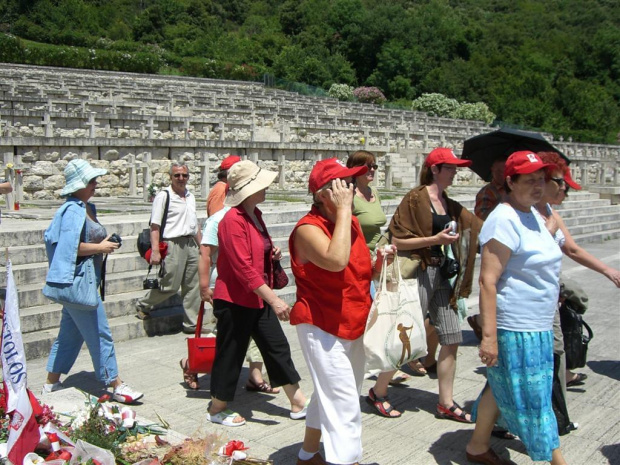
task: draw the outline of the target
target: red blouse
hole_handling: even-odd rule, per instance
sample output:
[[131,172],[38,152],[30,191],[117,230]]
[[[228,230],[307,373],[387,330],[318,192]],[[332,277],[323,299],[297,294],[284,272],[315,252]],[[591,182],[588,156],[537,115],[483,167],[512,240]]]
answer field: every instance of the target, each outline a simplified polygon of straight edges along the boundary
[[[242,306],[252,308],[262,308],[264,304],[263,300],[253,291],[265,283],[272,288],[272,269],[271,262],[267,263],[269,272],[265,274],[265,244],[263,236],[252,220],[241,207],[233,207],[228,211],[219,224],[218,231],[218,240],[219,244],[217,264],[218,276],[214,287],[213,299],[221,299]],[[255,213],[264,231],[267,231],[260,210],[256,209]],[[269,235],[265,235],[271,243]]]
[[299,264],[295,255],[294,238],[296,230],[300,225],[309,224],[317,226],[331,239],[336,225],[319,214],[318,209],[312,207],[311,211],[298,222],[289,239],[289,249],[292,269],[297,287],[297,300],[291,312],[290,321],[292,325],[307,323],[318,327],[323,330],[340,338],[354,340],[363,335],[371,304],[370,291],[370,284],[372,273],[370,255],[365,239],[357,218],[352,217],[351,246],[350,261],[346,268],[339,272],[328,271],[311,263]]

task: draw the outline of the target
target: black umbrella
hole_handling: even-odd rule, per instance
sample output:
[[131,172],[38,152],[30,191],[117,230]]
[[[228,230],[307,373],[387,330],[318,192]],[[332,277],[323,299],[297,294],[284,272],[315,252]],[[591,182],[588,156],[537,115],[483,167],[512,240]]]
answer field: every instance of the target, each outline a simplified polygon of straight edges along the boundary
[[491,180],[491,167],[494,161],[498,158],[506,158],[515,151],[528,150],[535,152],[551,151],[557,153],[569,163],[571,162],[565,155],[547,141],[540,133],[504,128],[489,133],[483,134],[467,139],[464,143],[462,154],[462,158],[473,161],[471,169],[483,179],[487,182]]

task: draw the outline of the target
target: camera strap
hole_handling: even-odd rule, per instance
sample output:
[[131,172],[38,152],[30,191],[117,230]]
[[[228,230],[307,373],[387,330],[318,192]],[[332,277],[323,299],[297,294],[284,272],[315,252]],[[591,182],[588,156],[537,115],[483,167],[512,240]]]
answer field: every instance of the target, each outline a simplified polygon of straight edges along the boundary
[[105,301],[105,289],[106,267],[107,259],[108,255],[106,253],[105,255],[102,263],[101,272],[101,276],[99,288],[100,288],[100,294],[102,301]]

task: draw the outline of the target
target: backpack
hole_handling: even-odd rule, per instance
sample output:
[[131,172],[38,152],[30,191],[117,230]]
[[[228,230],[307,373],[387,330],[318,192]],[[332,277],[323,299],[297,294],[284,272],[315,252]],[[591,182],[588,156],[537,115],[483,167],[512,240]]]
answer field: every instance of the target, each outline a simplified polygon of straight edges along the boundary
[[574,369],[584,367],[586,363],[588,344],[593,337],[593,333],[591,329],[580,314],[571,301],[566,300],[560,307],[559,311],[564,342],[564,348],[566,355],[566,369]]
[[[142,230],[139,234],[137,238],[137,249],[139,253],[142,258],[146,258],[145,256],[147,252],[151,247],[150,226],[151,222],[149,220],[149,227]],[[162,220],[162,224],[160,230],[160,239],[163,239],[163,233],[164,229],[167,219],[170,200],[169,192],[165,189],[164,191],[167,197]]]

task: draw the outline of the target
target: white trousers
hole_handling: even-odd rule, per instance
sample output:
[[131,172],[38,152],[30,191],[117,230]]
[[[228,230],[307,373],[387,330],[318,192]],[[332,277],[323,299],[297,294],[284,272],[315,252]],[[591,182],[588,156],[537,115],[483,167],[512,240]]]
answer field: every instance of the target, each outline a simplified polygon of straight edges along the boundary
[[361,426],[361,412],[359,400],[364,375],[365,357],[362,337],[352,341],[339,338],[309,324],[300,324],[296,326],[302,352],[314,384],[314,390],[307,410],[306,427],[321,430],[327,462],[334,464],[351,464],[361,461],[362,455]]

